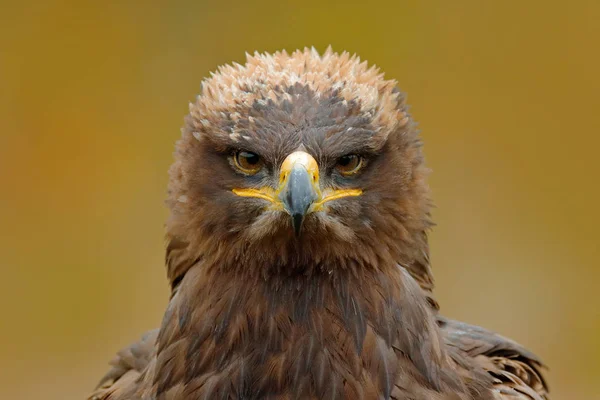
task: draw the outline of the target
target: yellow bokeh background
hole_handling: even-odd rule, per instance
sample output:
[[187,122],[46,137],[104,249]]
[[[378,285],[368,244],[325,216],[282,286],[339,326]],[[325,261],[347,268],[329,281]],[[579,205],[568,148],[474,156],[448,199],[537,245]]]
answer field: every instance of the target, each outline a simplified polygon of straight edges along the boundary
[[169,294],[163,267],[163,224],[167,214],[164,204],[168,167],[188,102],[198,93],[201,79],[223,62],[244,62],[244,52],[286,50],[313,45],[322,52],[330,43],[335,50],[355,52],[379,66],[405,90],[425,141],[438,224],[431,236],[432,259],[437,281],[437,296],[446,315],[493,329],[530,347],[552,367],[548,375],[554,399],[585,400],[600,399],[600,309],[598,232],[600,195],[598,159],[600,127],[600,1],[396,1],[350,3],[329,1],[206,2],[202,1],[96,2],[50,0],[35,2],[2,2],[0,21],[0,399],[82,399],[97,382],[115,351],[159,324]]

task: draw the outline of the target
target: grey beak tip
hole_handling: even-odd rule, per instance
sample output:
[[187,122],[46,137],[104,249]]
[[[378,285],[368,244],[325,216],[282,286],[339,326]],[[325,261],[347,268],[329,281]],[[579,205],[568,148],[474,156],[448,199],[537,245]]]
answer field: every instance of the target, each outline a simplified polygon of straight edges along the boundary
[[296,236],[299,236],[301,231],[304,220],[312,203],[318,198],[314,188],[309,174],[303,166],[299,165],[294,167],[290,173],[289,179],[285,189],[281,192],[279,196],[285,207],[286,212],[292,217],[292,223]]

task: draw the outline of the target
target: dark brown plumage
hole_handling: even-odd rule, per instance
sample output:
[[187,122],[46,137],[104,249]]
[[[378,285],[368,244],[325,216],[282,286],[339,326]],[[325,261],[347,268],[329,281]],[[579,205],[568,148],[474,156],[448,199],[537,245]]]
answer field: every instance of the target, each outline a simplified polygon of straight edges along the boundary
[[302,52],[249,56],[246,66],[226,66],[204,83],[202,93],[191,107],[170,173],[166,268],[173,292],[160,329],[148,333],[141,341],[120,352],[92,399],[398,399],[545,399],[547,390],[540,373],[541,361],[518,344],[483,329],[440,317],[434,297],[426,231],[431,227],[429,194],[420,143],[400,92],[376,70],[348,54]]

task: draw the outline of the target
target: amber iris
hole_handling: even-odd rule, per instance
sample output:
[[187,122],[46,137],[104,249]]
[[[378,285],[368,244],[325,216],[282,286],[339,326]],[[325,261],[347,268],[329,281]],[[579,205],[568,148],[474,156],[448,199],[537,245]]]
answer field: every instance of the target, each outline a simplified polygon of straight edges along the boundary
[[350,154],[342,156],[338,159],[335,167],[338,172],[345,176],[349,176],[354,174],[358,172],[362,168],[363,164],[363,160],[361,156],[354,154]]
[[261,157],[257,154],[252,152],[246,151],[239,151],[235,153],[233,158],[235,166],[242,172],[246,174],[251,175],[255,174],[262,168],[263,162]]

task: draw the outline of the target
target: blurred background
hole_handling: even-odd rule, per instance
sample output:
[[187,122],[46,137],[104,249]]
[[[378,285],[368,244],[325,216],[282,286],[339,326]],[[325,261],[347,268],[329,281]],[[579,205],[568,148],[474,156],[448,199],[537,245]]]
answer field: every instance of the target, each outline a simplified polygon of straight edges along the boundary
[[600,77],[600,2],[590,1],[399,1],[346,3],[305,0],[301,2],[206,2],[202,1],[94,2],[49,0],[36,2],[3,2],[0,14],[0,297],[0,399],[83,399],[94,387],[115,352],[159,324],[169,294],[163,264],[163,228],[168,165],[188,103],[199,91],[201,80],[222,63],[245,60],[244,52],[286,50],[313,45],[321,52],[331,43],[334,50],[356,52],[399,81],[409,100],[425,141],[438,224],[431,236],[432,259],[437,281],[437,296],[446,315],[496,330],[531,348],[552,368],[548,374],[554,399],[600,399],[597,389],[600,378],[599,213]]

